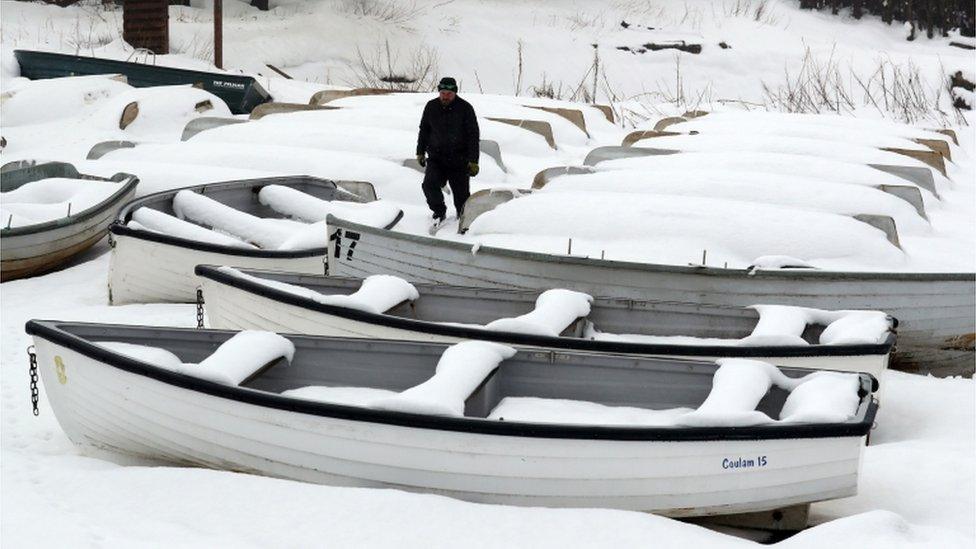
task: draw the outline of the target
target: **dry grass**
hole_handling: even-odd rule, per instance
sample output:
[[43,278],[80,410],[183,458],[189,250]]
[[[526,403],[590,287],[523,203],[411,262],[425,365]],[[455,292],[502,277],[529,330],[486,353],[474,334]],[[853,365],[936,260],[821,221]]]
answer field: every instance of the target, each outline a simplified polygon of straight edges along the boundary
[[429,91],[435,87],[438,76],[438,58],[436,50],[422,45],[404,57],[398,52],[392,51],[388,40],[371,52],[365,52],[357,47],[358,63],[354,70],[356,80],[352,84],[359,87],[379,88],[400,91]]
[[823,112],[848,113],[862,107],[872,107],[883,116],[909,123],[928,121],[944,125],[966,122],[960,113],[949,105],[945,79],[931,84],[913,62],[897,63],[886,57],[879,58],[875,69],[868,75],[855,71],[852,67],[842,66],[831,53],[826,59],[816,59],[808,48],[798,71],[792,73],[786,69],[783,82],[777,85],[763,84],[765,107],[770,110],[805,113],[819,113]]
[[393,0],[338,0],[335,5],[338,12],[361,17],[366,17],[401,26],[407,24],[426,13],[426,8],[418,5],[415,0],[410,2]]

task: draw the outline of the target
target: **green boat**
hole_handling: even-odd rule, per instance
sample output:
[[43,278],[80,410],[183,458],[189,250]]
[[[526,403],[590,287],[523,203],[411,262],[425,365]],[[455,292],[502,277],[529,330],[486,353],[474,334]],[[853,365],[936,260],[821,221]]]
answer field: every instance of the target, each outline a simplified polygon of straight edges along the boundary
[[234,114],[248,114],[258,105],[272,100],[271,96],[253,77],[182,69],[102,58],[26,50],[15,50],[14,54],[20,66],[21,75],[30,79],[39,79],[102,74],[121,74],[126,76],[128,83],[135,87],[147,87],[189,84],[197,86],[221,98]]

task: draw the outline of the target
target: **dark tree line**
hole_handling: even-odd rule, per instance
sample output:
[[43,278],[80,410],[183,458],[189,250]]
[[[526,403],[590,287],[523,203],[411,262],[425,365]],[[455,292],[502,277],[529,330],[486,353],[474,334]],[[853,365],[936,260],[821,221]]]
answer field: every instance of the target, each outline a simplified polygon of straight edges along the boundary
[[974,36],[974,0],[800,0],[800,8],[805,9],[830,9],[833,14],[838,14],[841,9],[849,9],[854,18],[859,19],[865,14],[877,15],[887,24],[909,22],[914,26],[907,40],[912,40],[923,31],[930,39],[938,33],[945,37],[950,30],[958,28],[963,36]]

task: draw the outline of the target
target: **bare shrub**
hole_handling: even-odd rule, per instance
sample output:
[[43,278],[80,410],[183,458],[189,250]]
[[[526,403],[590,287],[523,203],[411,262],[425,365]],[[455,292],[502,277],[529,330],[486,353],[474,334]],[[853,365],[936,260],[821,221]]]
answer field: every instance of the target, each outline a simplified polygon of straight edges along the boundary
[[367,53],[357,47],[358,64],[355,70],[356,86],[386,89],[398,91],[427,91],[433,88],[437,81],[437,67],[438,59],[436,50],[422,45],[404,58],[392,51],[388,39],[383,46],[378,46],[373,52]]
[[762,82],[766,109],[786,112],[817,113],[825,112],[848,113],[860,107],[874,107],[881,115],[910,123],[933,121],[942,124],[965,123],[958,111],[950,107],[945,107],[946,87],[944,80],[929,84],[918,67],[911,61],[899,65],[886,57],[880,58],[874,71],[865,77],[852,67],[842,67],[831,53],[826,60],[817,60],[808,49],[799,70],[793,75],[786,69],[784,82],[775,86]]
[[774,25],[778,23],[781,18],[775,12],[768,0],[732,0],[728,3],[723,3],[723,10],[726,17],[747,17],[758,23],[766,25]]
[[418,5],[416,1],[409,2],[393,0],[339,0],[336,4],[337,11],[360,17],[366,17],[398,25],[405,25],[425,13],[426,9]]

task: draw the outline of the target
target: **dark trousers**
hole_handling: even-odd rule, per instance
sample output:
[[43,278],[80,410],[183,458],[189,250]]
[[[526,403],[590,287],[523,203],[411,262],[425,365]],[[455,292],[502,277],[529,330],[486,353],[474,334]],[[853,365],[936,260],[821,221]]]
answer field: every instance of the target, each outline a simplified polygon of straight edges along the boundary
[[470,194],[468,167],[465,162],[446,162],[430,158],[427,162],[422,186],[427,204],[433,213],[439,217],[446,216],[446,207],[442,191],[443,184],[448,183],[451,189],[455,208],[459,217],[463,211],[465,203]]

